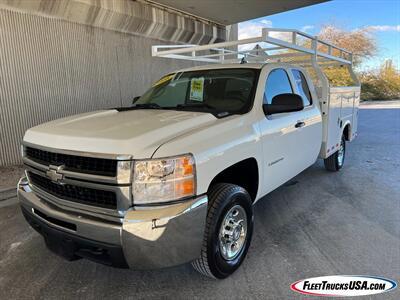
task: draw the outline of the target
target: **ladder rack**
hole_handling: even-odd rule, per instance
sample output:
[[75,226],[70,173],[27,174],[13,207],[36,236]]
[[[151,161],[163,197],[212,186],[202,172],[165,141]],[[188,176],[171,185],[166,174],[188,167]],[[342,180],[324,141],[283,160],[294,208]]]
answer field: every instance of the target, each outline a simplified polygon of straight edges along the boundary
[[[204,45],[194,45],[190,44],[182,45],[158,45],[152,46],[152,56],[210,63],[232,63],[239,62],[243,60],[247,62],[279,62],[285,59],[292,58],[299,59],[296,63],[308,64],[321,63],[333,65],[343,65],[352,66],[352,53],[331,43],[323,41],[314,36],[308,34],[297,30],[272,28],[263,28],[261,36],[252,38]],[[255,43],[257,45],[251,49],[243,49],[243,46],[250,46]]]

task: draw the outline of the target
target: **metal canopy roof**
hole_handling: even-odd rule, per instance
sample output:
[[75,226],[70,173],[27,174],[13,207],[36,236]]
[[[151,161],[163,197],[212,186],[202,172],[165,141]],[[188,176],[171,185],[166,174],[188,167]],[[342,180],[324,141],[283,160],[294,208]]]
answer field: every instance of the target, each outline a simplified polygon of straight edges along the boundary
[[217,23],[224,25],[228,25],[238,23],[243,21],[274,14],[323,2],[331,1],[329,0],[142,0],[142,1],[171,8],[189,14]]

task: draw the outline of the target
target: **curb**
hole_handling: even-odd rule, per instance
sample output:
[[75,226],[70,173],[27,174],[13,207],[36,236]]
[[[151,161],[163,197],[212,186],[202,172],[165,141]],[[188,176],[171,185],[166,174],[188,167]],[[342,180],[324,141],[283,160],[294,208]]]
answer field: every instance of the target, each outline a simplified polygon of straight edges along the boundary
[[0,189],[0,195],[2,193],[6,193],[11,191],[16,190],[16,187],[10,187],[6,188]]
[[13,198],[17,197],[17,195],[16,188],[12,187],[13,188],[9,187],[10,188],[6,188],[0,189],[0,203],[4,202]]

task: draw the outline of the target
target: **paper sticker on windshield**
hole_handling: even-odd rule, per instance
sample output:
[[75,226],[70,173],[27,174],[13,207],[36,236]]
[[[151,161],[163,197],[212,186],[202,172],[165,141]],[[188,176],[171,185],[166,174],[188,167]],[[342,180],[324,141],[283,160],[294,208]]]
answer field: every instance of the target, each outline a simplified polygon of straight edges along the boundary
[[199,77],[201,78],[193,78],[191,79],[190,92],[190,100],[195,101],[203,101],[204,83],[204,77]]
[[170,74],[168,75],[167,75],[163,77],[159,80],[153,84],[153,87],[157,86],[161,84],[171,80],[175,75],[176,74]]

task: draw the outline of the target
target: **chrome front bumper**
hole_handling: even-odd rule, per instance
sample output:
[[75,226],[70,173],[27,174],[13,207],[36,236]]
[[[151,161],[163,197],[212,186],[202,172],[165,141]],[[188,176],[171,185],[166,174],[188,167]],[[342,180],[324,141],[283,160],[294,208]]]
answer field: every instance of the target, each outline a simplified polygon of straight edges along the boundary
[[185,263],[191,261],[200,255],[206,219],[208,199],[205,195],[179,203],[158,208],[150,208],[137,210],[131,209],[127,211],[121,224],[112,222],[87,215],[64,210],[37,196],[31,189],[26,178],[22,178],[18,184],[18,197],[23,210],[29,214],[29,218],[39,222],[68,236],[73,236],[90,241],[107,244],[112,246],[121,247],[123,255],[129,267],[135,269],[148,269],[168,267]]

